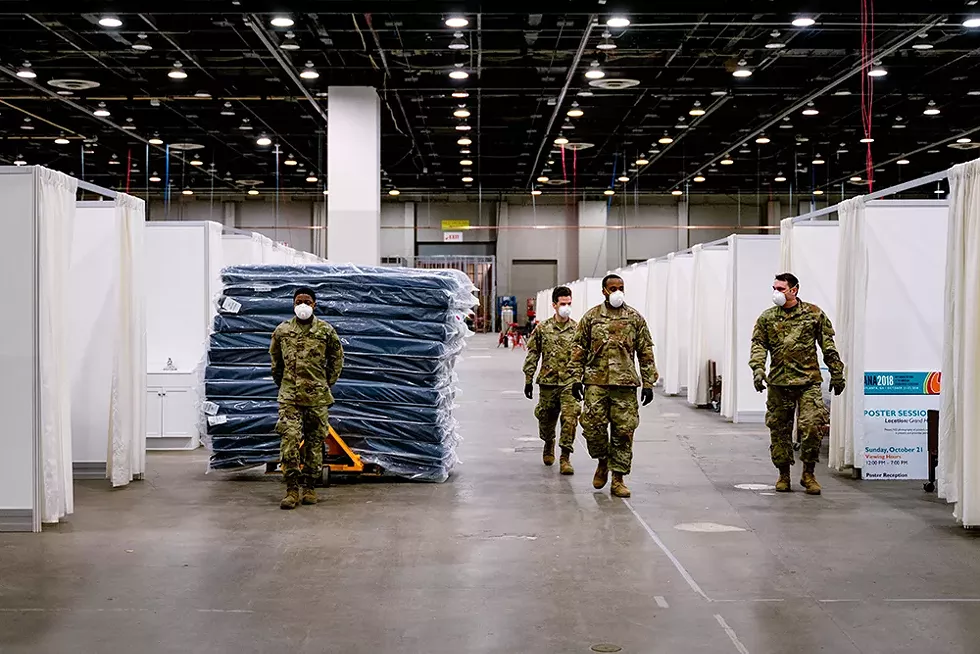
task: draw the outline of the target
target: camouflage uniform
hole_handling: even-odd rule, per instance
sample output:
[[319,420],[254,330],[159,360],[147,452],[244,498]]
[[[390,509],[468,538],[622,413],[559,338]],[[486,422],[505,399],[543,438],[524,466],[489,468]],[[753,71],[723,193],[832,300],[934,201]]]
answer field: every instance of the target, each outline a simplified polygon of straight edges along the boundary
[[539,387],[539,400],[535,410],[535,416],[539,422],[539,433],[542,440],[553,441],[559,418],[561,418],[561,433],[559,444],[563,450],[574,451],[575,432],[581,409],[579,402],[572,397],[571,386],[574,380],[570,373],[569,364],[577,322],[569,319],[563,323],[552,317],[536,327],[527,342],[527,353],[523,369],[527,384],[533,383],[540,358],[541,368],[537,380]]
[[822,377],[816,351],[818,343],[833,379],[843,378],[844,368],[834,342],[834,330],[830,321],[818,306],[801,301],[791,309],[773,307],[765,311],[757,320],[752,339],[752,350],[749,364],[754,373],[765,372],[767,354],[771,357],[769,373],[766,423],[771,433],[771,459],[776,468],[794,464],[792,441],[794,418],[798,409],[801,438],[800,460],[807,464],[818,462],[822,435],[829,418],[823,399],[821,389]]
[[279,388],[279,418],[276,429],[281,437],[281,462],[285,483],[298,484],[306,473],[308,480],[319,475],[322,468],[323,445],[328,433],[328,408],[334,401],[330,388],[338,379],[343,368],[344,352],[339,338],[333,327],[324,321],[314,318],[310,324],[304,325],[295,318],[279,325],[273,335],[270,349],[273,379]]
[[[570,365],[574,381],[582,381],[585,386],[585,405],[581,421],[590,456],[594,459],[607,459],[611,471],[629,475],[632,458],[633,433],[639,424],[637,387],[652,388],[659,376],[655,364],[652,339],[645,319],[631,307],[625,305],[618,309],[609,308],[605,303],[588,311],[578,325]],[[640,361],[640,373],[638,377],[634,357]]]

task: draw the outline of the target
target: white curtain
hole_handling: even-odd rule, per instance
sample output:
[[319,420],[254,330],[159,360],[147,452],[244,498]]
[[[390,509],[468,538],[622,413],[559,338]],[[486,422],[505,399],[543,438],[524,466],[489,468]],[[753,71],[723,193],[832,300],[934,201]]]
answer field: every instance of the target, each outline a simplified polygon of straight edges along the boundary
[[689,292],[692,299],[690,331],[690,344],[687,355],[687,397],[688,403],[696,405],[703,402],[704,393],[702,387],[702,383],[706,376],[702,370],[703,362],[707,360],[705,354],[704,331],[702,327],[702,320],[710,319],[702,312],[702,304],[699,300],[701,277],[706,273],[702,244],[697,244],[692,247],[693,259],[693,265],[692,284]]
[[680,352],[676,344],[679,340],[678,332],[675,284],[680,274],[674,263],[675,254],[671,252],[668,256],[667,289],[667,296],[666,307],[667,317],[664,344],[666,354],[664,364],[664,392],[669,395],[678,395],[681,389],[680,370]]
[[792,242],[794,223],[792,217],[781,220],[780,233],[781,257],[780,264],[781,272],[793,272]]
[[939,497],[956,504],[953,515],[966,527],[980,526],[980,385],[980,283],[980,160],[952,167],[949,174],[950,201],[945,284],[945,304],[940,426],[938,485]]
[[107,475],[114,487],[126,485],[135,478],[140,478],[145,471],[146,405],[146,342],[143,263],[145,216],[145,202],[120,192],[115,201],[115,218],[119,227],[119,311],[117,325],[119,339],[116,350],[113,371],[110,411],[110,430],[108,436]]
[[736,337],[737,327],[735,305],[735,283],[738,239],[734,234],[728,237],[730,255],[728,261],[728,272],[726,288],[724,315],[725,334],[724,347],[725,354],[720,373],[722,378],[722,390],[721,415],[728,419],[734,419],[736,403],[737,375],[736,376],[737,358]]
[[77,180],[70,176],[38,166],[37,171],[37,218],[39,269],[39,311],[41,438],[42,483],[41,516],[43,523],[55,523],[73,512],[71,409],[71,391],[66,330],[70,328],[70,317],[65,314],[67,282],[71,259],[71,247],[74,225]]
[[845,364],[846,389],[842,395],[832,399],[829,466],[838,470],[854,465],[854,443],[863,424],[864,398],[864,360],[865,312],[867,299],[868,261],[864,197],[858,197],[842,203],[838,211],[840,226],[840,250],[836,291],[838,318],[836,329],[838,349]]

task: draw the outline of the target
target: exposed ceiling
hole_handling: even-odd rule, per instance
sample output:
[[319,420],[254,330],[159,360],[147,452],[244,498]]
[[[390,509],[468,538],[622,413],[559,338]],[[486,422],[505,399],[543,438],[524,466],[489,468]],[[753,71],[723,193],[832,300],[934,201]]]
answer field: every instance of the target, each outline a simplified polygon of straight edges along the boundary
[[[452,3],[397,0],[258,2],[244,0],[101,3],[8,0],[1,6],[0,162],[43,164],[113,187],[162,190],[167,169],[164,145],[147,145],[156,136],[165,144],[194,143],[203,148],[170,152],[170,188],[243,195],[251,186],[268,192],[278,187],[289,193],[319,195],[326,186],[326,121],[329,85],[377,85],[382,98],[384,188],[426,192],[564,192],[572,190],[662,193],[678,190],[702,193],[839,192],[842,183],[855,190],[867,179],[867,145],[862,144],[862,80],[873,93],[871,150],[876,188],[917,177],[975,157],[980,141],[980,31],[962,24],[980,10],[975,1],[878,3],[872,40],[886,76],[870,79],[862,67],[861,2],[705,2],[608,4],[591,1]],[[591,147],[572,151],[553,144],[559,136]],[[469,20],[465,28],[448,28],[443,21],[457,14]],[[612,15],[628,16],[629,27],[606,27]],[[606,76],[599,81],[585,78],[594,61]],[[281,14],[295,21],[291,27],[276,27],[270,21]],[[801,16],[813,17],[815,25],[799,28],[791,23]],[[98,22],[110,13],[123,23],[107,28]],[[300,78],[309,61],[319,78]],[[169,77],[178,61],[186,78]],[[35,77],[17,76],[27,61]],[[453,70],[467,71],[468,79],[450,79]],[[753,72],[746,78],[732,75],[740,67]],[[110,116],[92,115],[103,103]],[[266,134],[273,145],[256,144]]]

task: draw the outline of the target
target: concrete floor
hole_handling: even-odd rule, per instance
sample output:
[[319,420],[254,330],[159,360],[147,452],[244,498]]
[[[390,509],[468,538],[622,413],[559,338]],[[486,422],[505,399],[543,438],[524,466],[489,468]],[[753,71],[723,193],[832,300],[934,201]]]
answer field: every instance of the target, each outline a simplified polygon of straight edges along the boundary
[[[76,483],[76,513],[67,524],[40,535],[0,535],[0,650],[3,654],[251,652],[545,653],[588,652],[595,644],[612,644],[627,653],[977,653],[980,649],[980,546],[975,535],[955,526],[949,507],[924,494],[917,483],[864,483],[820,473],[825,491],[821,498],[740,490],[734,484],[774,482],[765,432],[756,426],[736,426],[663,396],[641,412],[629,503],[590,488],[592,468],[579,438],[578,475],[567,479],[542,466],[531,402],[522,397],[521,353],[494,349],[491,338],[477,336],[460,367],[461,467],[447,484],[369,483],[332,487],[321,505],[284,513],[276,507],[282,491],[276,480],[255,475],[205,475],[206,453],[151,455],[147,480],[115,492],[96,482]],[[694,532],[676,529],[681,523],[717,523],[742,531]]]

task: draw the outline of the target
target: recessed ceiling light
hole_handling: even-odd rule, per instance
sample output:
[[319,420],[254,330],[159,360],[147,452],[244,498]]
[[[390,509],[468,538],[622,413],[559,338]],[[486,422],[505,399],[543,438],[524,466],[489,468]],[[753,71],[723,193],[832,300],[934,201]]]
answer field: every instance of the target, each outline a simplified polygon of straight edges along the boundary
[[154,183],[158,183],[162,181],[161,178],[158,173],[154,172],[149,178],[149,181]]
[[965,137],[956,140],[956,143],[961,144],[967,144],[972,142],[972,139]]
[[747,63],[745,59],[738,61],[738,66],[734,72],[732,73],[734,77],[739,78],[746,78],[752,76],[752,70],[747,67]]
[[693,107],[689,110],[689,115],[697,117],[705,115],[706,111],[701,107],[701,103],[699,101],[695,101]]
[[292,27],[294,25],[294,21],[291,17],[287,16],[275,16],[270,20],[270,24],[275,27],[284,28]]
[[542,193],[542,191],[537,189],[535,189],[531,191],[531,195],[534,196],[540,196]]
[[466,79],[469,77],[469,73],[463,70],[454,70],[449,73],[449,76],[453,79]]
[[980,27],[980,18],[976,17],[970,17],[965,19],[962,25],[968,28],[973,28]]
[[676,189],[671,192],[671,194],[674,196],[679,196],[683,195],[683,191]]
[[256,140],[256,144],[260,146],[267,146],[271,145],[272,141],[267,135],[262,135]]
[[934,101],[930,100],[926,108],[923,112],[924,115],[931,116],[939,115],[941,112]]
[[310,80],[317,79],[320,75],[315,69],[314,65],[312,61],[307,61],[302,72],[299,73],[301,78]]
[[470,112],[466,109],[462,107],[454,111],[453,115],[458,118],[466,118],[470,116]]
[[391,196],[399,196],[401,192],[397,189],[392,189],[387,193]]
[[309,175],[306,179],[306,182],[310,183],[314,183],[318,181],[317,177],[313,175]]
[[98,21],[101,26],[111,28],[117,28],[122,26],[122,22],[117,16],[113,15],[104,15]]
[[604,191],[604,195],[609,196],[611,196],[615,195],[615,191],[612,189],[608,189]]
[[771,142],[771,139],[768,137],[763,135],[758,137],[755,141],[758,144],[767,144]]
[[181,62],[177,61],[174,64],[173,69],[168,73],[168,77],[179,80],[186,79],[188,75],[183,69]]
[[182,191],[182,195],[189,196],[193,195],[194,191],[190,189],[185,189]]
[[469,166],[473,165],[473,161],[468,159],[462,159],[464,160],[460,160],[459,164],[462,166]]
[[600,65],[598,61],[593,61],[590,65],[589,70],[585,72],[585,77],[589,79],[601,79],[605,77],[605,72],[601,70]]
[[456,132],[457,131],[469,131],[471,130],[471,126],[464,124],[460,124],[455,127]]
[[554,140],[554,144],[560,146],[569,143],[568,139],[564,137],[559,137]]
[[802,28],[809,27],[815,24],[815,19],[807,16],[802,16],[795,18],[792,22],[793,26]]
[[463,28],[469,25],[469,21],[465,17],[459,16],[451,16],[445,20],[445,26],[452,28]]
[[874,142],[876,141],[872,138],[862,138],[861,140],[860,138],[860,143],[865,144],[875,143]]
[[649,164],[648,160],[644,158],[641,158],[636,160],[636,162],[635,162],[637,166],[645,166]]
[[618,181],[622,183],[628,183],[631,179],[627,176],[620,176],[617,181]]
[[111,115],[104,102],[100,102],[97,109],[92,114],[98,117],[107,117]]
[[783,175],[780,172],[774,179],[775,182],[779,183],[786,182],[787,178]]
[[813,195],[815,195],[819,196],[824,194],[824,191],[819,189],[817,189],[813,191]]
[[452,97],[457,98],[467,98],[469,97],[469,93],[465,91],[456,91],[452,93]]
[[465,137],[458,139],[457,144],[463,146],[467,146],[472,144],[472,140],[466,137]]
[[624,28],[630,26],[630,21],[626,16],[617,15],[609,18],[606,23],[607,27],[618,28]]
[[907,159],[901,159],[897,161],[896,162],[897,165],[909,165],[910,161]]
[[471,183],[475,180],[471,177],[467,176],[462,178],[462,182],[467,183]]

